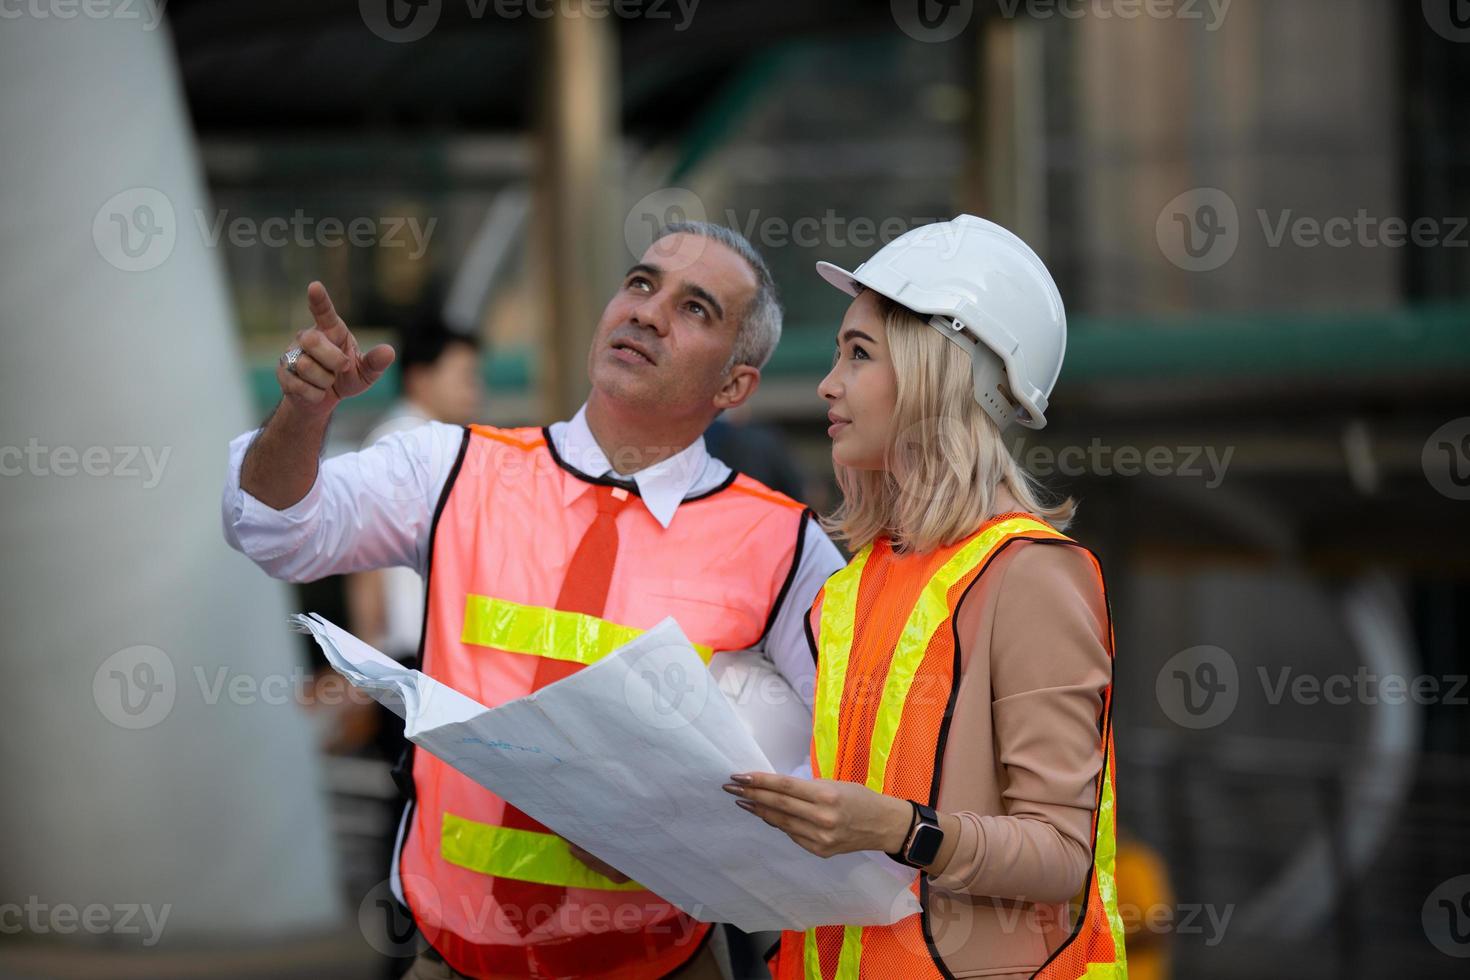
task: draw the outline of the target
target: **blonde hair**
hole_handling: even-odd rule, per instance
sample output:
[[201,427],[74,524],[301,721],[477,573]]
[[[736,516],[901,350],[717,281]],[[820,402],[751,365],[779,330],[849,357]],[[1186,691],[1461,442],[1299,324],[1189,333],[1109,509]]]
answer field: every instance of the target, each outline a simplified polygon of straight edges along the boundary
[[836,511],[821,520],[825,529],[854,552],[886,534],[898,552],[922,552],[953,544],[974,533],[992,513],[998,487],[1004,485],[1022,508],[1062,531],[1073,518],[1077,504],[1070,498],[1056,500],[1014,459],[997,426],[975,400],[970,357],[912,311],[884,297],[880,303],[897,384],[893,433],[884,470],[860,470],[836,464],[836,477],[844,499]]

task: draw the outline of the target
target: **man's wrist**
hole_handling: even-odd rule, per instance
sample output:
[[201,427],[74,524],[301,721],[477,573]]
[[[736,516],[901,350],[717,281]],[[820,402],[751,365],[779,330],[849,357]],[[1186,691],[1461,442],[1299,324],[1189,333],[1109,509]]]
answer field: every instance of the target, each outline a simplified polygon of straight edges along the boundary
[[318,429],[324,432],[335,408],[335,404],[322,408],[304,407],[291,398],[282,397],[275,415],[279,417],[283,428],[294,433],[305,431],[310,432]]

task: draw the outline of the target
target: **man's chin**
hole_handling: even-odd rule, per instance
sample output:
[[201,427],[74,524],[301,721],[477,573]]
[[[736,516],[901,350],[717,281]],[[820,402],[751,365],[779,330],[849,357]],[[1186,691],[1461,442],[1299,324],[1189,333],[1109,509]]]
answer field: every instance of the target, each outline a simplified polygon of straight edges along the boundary
[[629,377],[627,373],[619,371],[599,371],[591,379],[593,389],[606,401],[621,408],[641,410],[659,409],[664,406],[665,392],[652,375],[644,377]]

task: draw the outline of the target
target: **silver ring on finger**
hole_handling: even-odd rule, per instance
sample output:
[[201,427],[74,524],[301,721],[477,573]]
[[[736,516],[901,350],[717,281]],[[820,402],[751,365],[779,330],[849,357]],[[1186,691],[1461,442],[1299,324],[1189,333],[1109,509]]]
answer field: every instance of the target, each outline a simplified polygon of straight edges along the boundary
[[284,365],[287,372],[294,375],[298,374],[295,366],[302,353],[302,348],[298,346],[293,346],[281,356],[280,361]]

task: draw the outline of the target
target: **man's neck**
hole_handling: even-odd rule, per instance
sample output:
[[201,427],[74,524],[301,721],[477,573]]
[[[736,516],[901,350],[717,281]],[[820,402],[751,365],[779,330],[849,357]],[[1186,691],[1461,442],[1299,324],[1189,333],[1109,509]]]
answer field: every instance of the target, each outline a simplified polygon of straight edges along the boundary
[[651,418],[648,412],[624,412],[594,391],[589,397],[586,408],[586,420],[593,437],[615,472],[622,476],[628,476],[678,454],[691,445],[701,436],[705,427],[685,420]]

